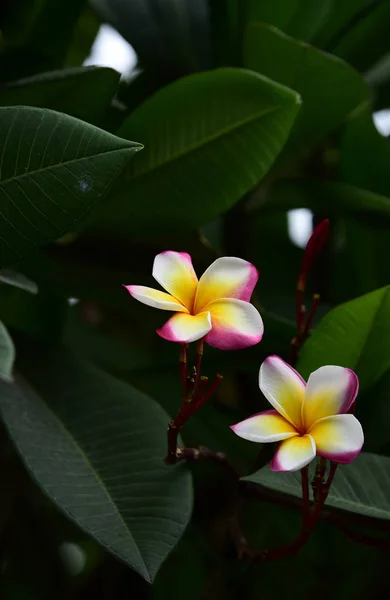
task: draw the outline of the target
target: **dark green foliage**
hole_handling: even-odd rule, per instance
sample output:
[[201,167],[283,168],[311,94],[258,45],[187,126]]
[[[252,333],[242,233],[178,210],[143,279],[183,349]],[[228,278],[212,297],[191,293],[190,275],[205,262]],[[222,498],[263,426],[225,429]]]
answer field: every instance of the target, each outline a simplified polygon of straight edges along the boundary
[[[388,562],[390,506],[390,312],[389,293],[390,195],[389,142],[374,128],[373,113],[377,108],[390,109],[390,0],[94,0],[3,0],[0,4],[0,321],[0,594],[2,599],[190,600],[283,599],[294,591],[303,599],[380,599],[389,587]],[[295,288],[303,253],[288,236],[288,210],[310,208],[314,223],[329,217],[332,228],[326,248],[309,276],[305,300],[309,306],[311,293],[321,293],[321,304],[296,366],[304,377],[323,364],[339,364],[356,370],[361,384],[355,411],[365,430],[365,451],[354,463],[338,470],[320,523],[306,546],[293,558],[253,565],[237,558],[238,520],[250,542],[259,550],[291,542],[299,530],[300,474],[273,474],[267,466],[274,447],[260,448],[233,435],[228,425],[268,407],[257,384],[259,364],[271,353],[288,359],[295,331]],[[225,353],[206,346],[202,369],[204,376],[225,375],[218,392],[189,422],[182,433],[183,443],[226,453],[232,464],[228,469],[216,460],[165,466],[167,423],[178,411],[181,394],[177,347],[154,334],[168,314],[134,302],[122,284],[150,285],[154,255],[166,249],[190,252],[198,275],[219,256],[239,256],[255,263],[261,275],[252,300],[262,314],[266,330],[259,346]],[[110,23],[137,52],[137,71],[122,78],[113,68],[83,65],[102,22]],[[246,484],[233,476],[234,467]]]

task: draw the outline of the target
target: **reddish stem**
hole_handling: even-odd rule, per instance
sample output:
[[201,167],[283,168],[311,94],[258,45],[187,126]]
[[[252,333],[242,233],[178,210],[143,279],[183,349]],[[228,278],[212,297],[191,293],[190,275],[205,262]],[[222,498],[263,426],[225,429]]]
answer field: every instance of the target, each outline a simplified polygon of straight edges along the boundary
[[337,463],[331,463],[330,471],[327,481],[322,487],[320,498],[318,503],[313,505],[313,510],[306,520],[303,524],[300,534],[293,542],[284,546],[269,551],[267,550],[258,552],[252,557],[256,560],[268,560],[266,561],[282,558],[296,554],[308,540],[316,525],[325,502],[337,468]]
[[195,409],[193,412],[197,411],[212,395],[217,389],[223,379],[223,375],[217,374],[214,380],[209,389],[204,395],[204,396],[199,399],[198,398],[195,405]]
[[312,325],[313,320],[318,308],[320,301],[320,295],[318,294],[313,294],[312,303],[312,304],[302,335],[302,340],[306,339],[308,335]]
[[196,356],[195,361],[194,378],[193,395],[195,394],[196,396],[196,388],[197,388],[200,376],[201,365],[203,354],[203,338],[199,340],[198,339],[196,346]]
[[297,330],[298,336],[302,330],[305,311],[305,308],[303,304],[303,300],[304,288],[299,287],[300,285],[300,279],[298,282],[296,292],[296,318]]
[[308,241],[305,249],[300,273],[297,285],[297,289],[305,290],[307,276],[314,262],[321,251],[326,241],[329,231],[329,219],[325,219],[318,224],[314,230]]
[[187,398],[188,376],[188,344],[184,343],[180,345],[180,370],[182,385],[182,396],[183,402]]

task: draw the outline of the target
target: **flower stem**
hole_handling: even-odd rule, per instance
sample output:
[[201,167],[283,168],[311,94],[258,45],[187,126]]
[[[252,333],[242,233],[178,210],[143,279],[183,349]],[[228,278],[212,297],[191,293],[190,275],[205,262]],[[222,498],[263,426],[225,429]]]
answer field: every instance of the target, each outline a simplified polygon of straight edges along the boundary
[[188,344],[184,343],[180,345],[180,370],[182,385],[182,396],[183,402],[187,398],[188,378]]
[[194,379],[193,394],[197,394],[197,388],[200,376],[202,358],[203,356],[203,349],[204,345],[203,338],[199,340],[198,340],[196,344],[196,356],[195,360]]
[[306,523],[309,516],[310,507],[309,492],[308,470],[308,466],[301,468],[302,497],[302,510],[303,516],[302,523],[302,527],[304,527]]
[[193,369],[193,377],[188,378],[188,344],[181,344],[180,351],[180,369],[182,385],[182,401],[178,412],[175,418],[168,423],[167,438],[167,455],[164,460],[166,464],[174,464],[179,460],[184,458],[182,450],[179,454],[177,445],[180,432],[185,424],[195,413],[211,396],[216,390],[223,377],[218,374],[208,390],[205,389],[209,378],[200,376],[200,371],[203,352],[203,340],[199,340],[196,349],[196,360]]

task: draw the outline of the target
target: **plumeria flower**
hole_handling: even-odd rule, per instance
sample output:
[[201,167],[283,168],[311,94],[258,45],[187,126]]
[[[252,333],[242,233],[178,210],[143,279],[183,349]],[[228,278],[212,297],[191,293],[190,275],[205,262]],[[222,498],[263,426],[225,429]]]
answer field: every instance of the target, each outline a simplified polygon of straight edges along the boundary
[[232,426],[232,430],[242,438],[259,443],[280,442],[269,468],[274,471],[296,471],[310,463],[316,455],[340,463],[349,463],[354,460],[361,450],[364,440],[362,428],[358,420],[351,414],[346,414],[357,396],[359,384],[357,375],[349,369],[338,366],[324,366],[313,372],[306,383],[297,372],[278,356],[269,356],[260,367],[259,384],[261,390],[274,409],[262,412]]
[[147,305],[164,310],[177,312],[156,332],[164,339],[175,342],[188,343],[205,337],[205,341],[212,346],[222,349],[240,349],[259,343],[263,334],[263,324],[260,314],[249,301],[258,278],[257,269],[250,263],[239,258],[231,257],[219,258],[207,269],[199,280],[194,270],[190,255],[184,252],[166,251],[157,255],[154,261],[152,274],[158,283],[165,289],[167,293],[143,286],[131,285],[125,287],[133,297]]

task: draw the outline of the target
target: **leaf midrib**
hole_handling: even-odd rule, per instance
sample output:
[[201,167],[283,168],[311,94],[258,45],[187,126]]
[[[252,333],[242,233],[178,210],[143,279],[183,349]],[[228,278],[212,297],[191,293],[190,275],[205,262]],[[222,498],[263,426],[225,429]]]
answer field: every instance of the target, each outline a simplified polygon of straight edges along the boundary
[[[0,180],[0,187],[11,182],[22,179],[26,177],[34,176],[35,174],[47,172],[51,170],[60,168],[66,165],[74,163],[79,163],[85,160],[98,157],[125,151],[130,150],[135,148],[135,152],[139,151],[136,146],[128,146],[125,147],[89,155],[79,158],[72,159],[59,163],[42,168],[31,171],[6,179]],[[142,150],[142,145],[138,148]]]
[[[92,474],[100,485],[108,500],[131,539],[132,539],[135,549],[149,579],[150,574],[147,566],[142,556],[139,548],[131,532],[123,518],[119,510],[119,509],[100,476],[98,472],[94,467],[80,445],[56,414],[33,386],[29,384],[37,397],[44,405],[53,417],[55,421],[68,439],[70,439],[71,444],[81,456],[90,469]],[[24,395],[23,387],[16,385],[15,386],[18,392]],[[123,560],[121,556],[114,551],[111,545],[109,550]],[[91,529],[86,527],[94,537],[97,537]],[[66,511],[72,518],[77,519],[68,510]],[[18,379],[25,381],[23,377],[19,375]],[[99,538],[100,543],[106,545],[103,541]]]
[[[185,158],[192,153],[207,145],[228,135],[233,131],[240,128],[269,114],[277,111],[281,109],[282,105],[280,104],[272,108],[242,120],[229,127],[222,129],[217,133],[204,138],[200,141],[188,146],[183,150],[179,152],[171,154],[168,160],[162,161],[150,167],[146,167],[130,177],[132,181],[152,172],[165,167],[171,163],[182,158]],[[291,106],[296,106],[292,102]],[[130,133],[125,135],[132,135]]]

